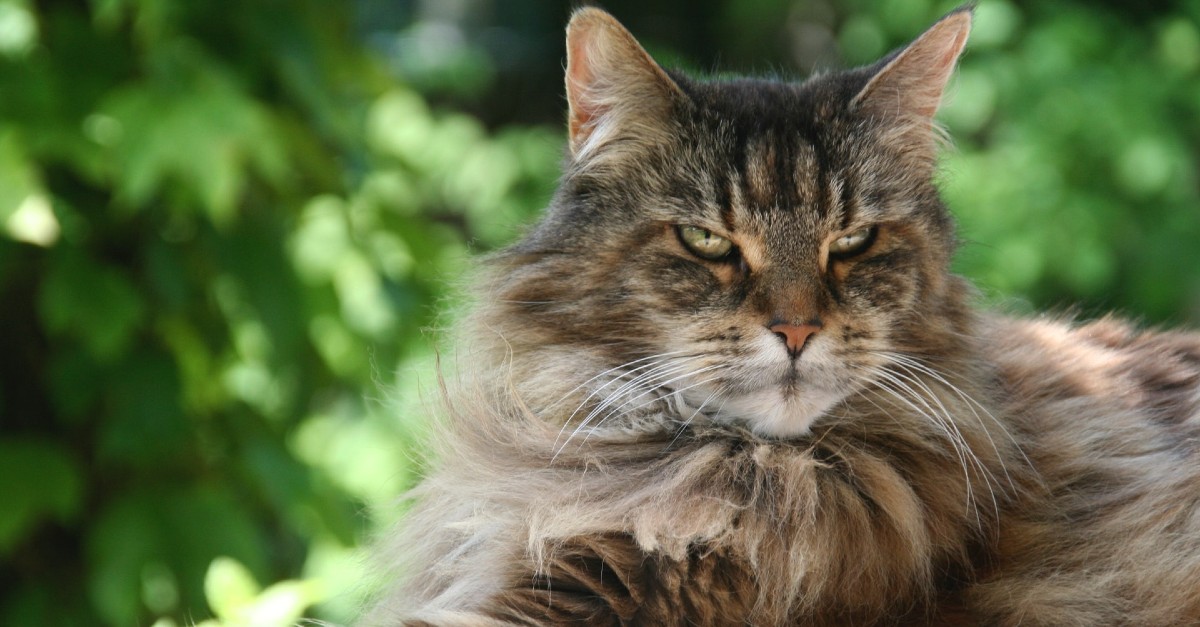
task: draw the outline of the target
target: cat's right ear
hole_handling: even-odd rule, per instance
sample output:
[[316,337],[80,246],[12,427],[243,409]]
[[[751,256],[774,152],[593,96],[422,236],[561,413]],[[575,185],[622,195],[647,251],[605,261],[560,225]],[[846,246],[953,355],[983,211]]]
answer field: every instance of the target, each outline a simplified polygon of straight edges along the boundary
[[566,91],[569,104],[569,144],[572,156],[578,161],[587,159],[615,142],[661,142],[667,139],[669,115],[673,106],[686,97],[674,82],[616,19],[602,10],[587,6],[574,13],[567,28],[567,50]]

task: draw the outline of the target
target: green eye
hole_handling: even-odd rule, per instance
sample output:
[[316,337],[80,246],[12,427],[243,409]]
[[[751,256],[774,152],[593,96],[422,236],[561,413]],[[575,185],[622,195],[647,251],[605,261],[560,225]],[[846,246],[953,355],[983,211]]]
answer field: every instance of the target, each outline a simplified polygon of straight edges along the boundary
[[875,227],[869,226],[857,230],[835,239],[829,246],[829,252],[831,256],[842,257],[850,257],[866,251],[874,241],[876,233]]
[[681,225],[676,227],[677,234],[680,240],[687,249],[698,257],[708,260],[719,260],[728,256],[733,250],[733,243],[728,239],[714,234],[709,230],[693,226]]

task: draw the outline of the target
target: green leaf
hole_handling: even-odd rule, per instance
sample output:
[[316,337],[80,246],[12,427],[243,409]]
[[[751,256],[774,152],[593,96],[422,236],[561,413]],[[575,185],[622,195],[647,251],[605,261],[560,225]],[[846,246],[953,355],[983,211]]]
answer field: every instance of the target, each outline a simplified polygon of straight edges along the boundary
[[48,366],[48,381],[50,389],[50,399],[56,410],[55,416],[70,424],[77,424],[90,419],[94,419],[94,407],[104,388],[103,376],[104,368],[91,356],[89,352],[78,347],[63,347],[50,356],[50,362]]
[[157,352],[141,351],[133,355],[116,369],[108,390],[108,415],[99,436],[98,451],[101,460],[116,463],[144,465],[163,464],[181,460],[186,453],[191,431],[182,408],[182,390],[175,362],[168,356]]
[[48,519],[66,521],[77,513],[83,494],[83,481],[75,460],[67,450],[59,444],[39,439],[8,437],[0,440],[0,506],[0,555],[7,554],[40,523]]
[[118,167],[116,191],[123,201],[134,208],[144,208],[173,184],[182,185],[218,225],[229,225],[251,174],[257,174],[269,182],[279,182],[287,170],[287,161],[276,135],[269,111],[214,73],[197,69],[202,63],[185,53],[179,53],[181,67],[168,70],[182,73],[183,88],[173,83],[157,82],[127,87],[113,94],[101,109],[119,125],[122,133],[113,148]]
[[52,259],[48,273],[39,295],[39,313],[44,327],[52,333],[71,336],[79,340],[100,361],[110,361],[126,351],[145,315],[145,306],[141,296],[132,281],[121,271],[88,258],[80,250],[60,248]]
[[129,495],[119,499],[99,513],[88,533],[88,552],[89,556],[88,591],[93,605],[101,617],[110,625],[134,625],[141,612],[140,594],[140,577],[145,564],[167,552],[168,544],[164,536],[164,526],[154,498],[147,493]]
[[30,197],[44,194],[37,168],[28,158],[24,148],[17,136],[12,130],[0,127],[0,225],[5,224]]
[[101,28],[110,29],[117,27],[123,21],[134,0],[90,0],[91,8],[94,20]]
[[327,481],[314,481],[314,469],[300,462],[285,449],[279,441],[262,438],[247,443],[242,459],[248,479],[253,482],[267,503],[298,533],[310,537],[319,532],[330,534],[343,544],[353,544],[355,537],[361,533],[363,522],[358,504],[340,490],[333,489]]
[[239,616],[254,600],[261,588],[247,568],[236,560],[223,556],[215,559],[209,567],[204,582],[205,595],[209,606],[217,617],[227,621]]
[[190,608],[189,618],[202,618],[194,613],[203,603],[205,578],[212,560],[226,555],[260,574],[266,571],[263,539],[245,509],[222,488],[206,486],[185,486],[166,484],[154,489],[144,488],[124,495],[100,512],[90,530],[87,545],[90,568],[88,582],[91,601],[105,621],[116,626],[135,624],[152,608],[144,596],[143,582],[147,569],[166,568],[178,586],[179,607]]
[[212,252],[227,273],[220,280],[230,285],[217,284],[215,291],[228,290],[229,294],[214,294],[219,299],[229,301],[220,303],[231,327],[249,319],[263,323],[269,339],[271,361],[285,368],[292,366],[296,355],[305,339],[305,309],[295,269],[289,261],[285,247],[286,232],[278,225],[270,223],[254,230],[244,229],[222,238]]

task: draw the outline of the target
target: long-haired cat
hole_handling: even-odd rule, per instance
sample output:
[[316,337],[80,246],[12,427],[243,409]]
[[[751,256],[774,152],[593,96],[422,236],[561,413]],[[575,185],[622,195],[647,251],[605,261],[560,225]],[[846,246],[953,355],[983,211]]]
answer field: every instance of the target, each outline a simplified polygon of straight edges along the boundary
[[487,261],[477,314],[466,322],[435,469],[415,491],[413,509],[386,558],[398,580],[364,619],[377,625],[606,624],[793,624],[1200,625],[1200,336],[1139,331],[1120,321],[1020,320],[976,311],[970,286],[948,270],[956,240],[951,219],[933,184],[939,135],[932,119],[969,32],[970,9],[953,11],[906,47],[867,67],[819,75],[799,84],[760,79],[700,80],[660,68],[613,17],[595,7],[576,11],[568,28],[569,154],[561,184],[544,220],[520,242]]

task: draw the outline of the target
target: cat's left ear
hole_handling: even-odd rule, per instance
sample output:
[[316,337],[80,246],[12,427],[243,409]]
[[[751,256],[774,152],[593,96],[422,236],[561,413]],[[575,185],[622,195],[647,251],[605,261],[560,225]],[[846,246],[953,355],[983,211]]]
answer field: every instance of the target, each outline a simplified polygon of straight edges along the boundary
[[912,43],[879,63],[874,74],[851,102],[851,106],[885,115],[900,115],[923,125],[931,124],[940,103],[944,90],[968,38],[972,19],[972,7],[968,5],[950,13],[937,22]]

